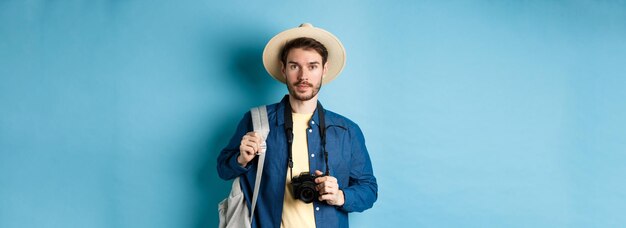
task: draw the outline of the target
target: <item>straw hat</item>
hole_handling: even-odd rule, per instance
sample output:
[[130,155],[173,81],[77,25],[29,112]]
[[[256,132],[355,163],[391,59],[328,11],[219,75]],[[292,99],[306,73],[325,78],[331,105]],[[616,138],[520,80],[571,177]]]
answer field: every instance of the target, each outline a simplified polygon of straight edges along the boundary
[[297,38],[304,37],[312,38],[323,44],[326,48],[328,52],[327,65],[328,63],[328,71],[321,84],[326,84],[336,78],[344,68],[346,55],[345,49],[340,40],[328,31],[315,27],[309,23],[303,23],[299,27],[286,30],[273,37],[267,44],[263,52],[263,63],[266,70],[273,78],[283,83],[286,82],[281,70],[282,65],[280,57],[281,51],[285,44],[289,41]]

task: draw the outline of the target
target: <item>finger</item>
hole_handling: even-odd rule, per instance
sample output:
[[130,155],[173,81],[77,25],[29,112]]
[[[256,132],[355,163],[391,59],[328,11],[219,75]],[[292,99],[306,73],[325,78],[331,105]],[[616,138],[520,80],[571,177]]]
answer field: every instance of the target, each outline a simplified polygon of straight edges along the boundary
[[254,137],[254,133],[253,135],[254,132],[249,132],[243,136],[243,138],[248,139],[249,138],[253,138]]
[[319,184],[325,182],[327,180],[327,176],[320,176],[322,177],[318,177],[315,179],[315,183]]
[[332,194],[326,194],[324,195],[320,195],[318,198],[319,201],[326,201],[333,202],[336,198],[336,196]]
[[334,182],[328,181],[329,180],[325,181],[324,181],[316,185],[316,186],[320,188],[318,189],[325,188],[326,186],[337,187],[338,187],[338,184]]
[[253,148],[249,147],[245,147],[244,149],[243,147],[243,151],[247,159],[248,157],[249,159],[249,157],[254,155],[254,153]]
[[244,140],[243,140],[240,146],[241,149],[242,146],[246,147],[250,147],[254,149],[255,151],[258,150],[258,145],[256,143]]
[[247,146],[251,147],[252,149],[253,147],[253,151],[256,152],[258,151],[259,147],[260,146],[256,143],[252,142],[247,142]]
[[330,176],[326,176],[324,177],[319,177],[319,179],[325,178],[322,182],[317,184],[316,186],[319,189],[326,188],[324,187],[328,186],[335,188],[338,188],[338,184],[335,178],[334,178]]
[[246,138],[248,142],[257,143],[257,144],[260,143],[260,138],[252,136],[246,136]]
[[251,146],[248,146],[246,151],[247,151],[249,155],[254,156],[256,152],[255,148]]
[[322,188],[318,191],[321,194],[319,195],[332,194],[336,194],[337,190],[338,189],[332,186],[326,186]]
[[240,151],[246,150],[246,148],[250,148],[254,151],[255,147],[254,149],[255,144],[250,142],[246,139],[242,139],[242,141],[240,145]]
[[258,148],[259,145],[255,142],[250,140],[247,138],[246,138],[241,141],[241,145],[249,146],[254,148],[254,147]]
[[244,153],[248,154],[248,151],[252,151],[253,153],[253,148],[250,146],[246,144],[242,144],[241,146],[240,144],[240,152],[246,152]]
[[250,154],[254,154],[256,151],[254,145],[255,144],[247,143],[245,144],[240,146],[240,150],[241,149],[250,153]]
[[252,141],[256,143],[260,143],[261,139],[261,136],[256,132],[248,132],[246,135],[250,141]]
[[247,148],[250,148],[244,144],[241,144],[239,150],[240,148],[240,153],[245,154],[243,155],[247,155],[247,151],[246,153]]
[[248,143],[250,143],[254,144],[255,150],[258,154],[259,149],[260,150],[262,142],[262,139],[254,132],[252,132],[251,135],[246,135],[246,139]]
[[321,183],[316,185],[316,190],[319,191],[325,187],[325,186],[324,182]]
[[255,132],[254,131],[246,133],[243,137],[246,138],[258,138],[258,134]]
[[[329,181],[336,183],[337,183],[337,179],[335,177],[331,176],[322,176],[325,174],[318,170],[316,170],[315,173],[316,176],[319,176],[315,179],[316,183],[319,183]],[[318,180],[319,178],[319,182]]]
[[334,183],[336,184],[337,183],[337,179],[335,177],[329,176],[320,176],[322,177],[317,177],[315,180],[316,183],[318,184],[323,182]]
[[254,134],[253,133],[254,138],[258,139],[256,140],[260,142],[265,140],[262,134],[257,132],[253,132]]

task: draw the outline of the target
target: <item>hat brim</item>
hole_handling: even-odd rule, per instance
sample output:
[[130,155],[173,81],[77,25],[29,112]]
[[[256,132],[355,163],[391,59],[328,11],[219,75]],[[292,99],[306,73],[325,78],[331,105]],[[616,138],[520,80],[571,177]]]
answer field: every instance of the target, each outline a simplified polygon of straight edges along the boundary
[[345,64],[346,54],[345,49],[340,40],[328,31],[305,24],[303,26],[287,30],[280,33],[273,37],[267,44],[263,52],[263,63],[266,70],[273,78],[283,83],[287,82],[281,71],[282,65],[280,57],[281,51],[285,44],[290,40],[302,37],[307,37],[312,38],[323,44],[326,48],[328,52],[328,56],[327,61],[328,69],[322,81],[322,84],[326,84],[335,79],[340,74],[343,69]]

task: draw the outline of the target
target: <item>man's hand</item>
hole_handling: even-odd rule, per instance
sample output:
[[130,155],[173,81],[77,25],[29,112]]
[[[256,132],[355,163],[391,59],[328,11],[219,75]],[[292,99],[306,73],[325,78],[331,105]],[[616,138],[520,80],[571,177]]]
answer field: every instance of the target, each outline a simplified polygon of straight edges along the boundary
[[343,205],[345,201],[343,191],[339,190],[337,180],[335,177],[329,176],[321,176],[324,174],[320,171],[316,169],[315,174],[316,176],[320,176],[315,179],[315,183],[317,184],[316,189],[319,193],[318,201],[326,201],[326,203],[330,205],[341,206]]
[[240,145],[240,154],[237,158],[238,163],[244,168],[259,152],[261,152],[260,148],[262,141],[262,137],[255,132],[248,132],[242,139]]

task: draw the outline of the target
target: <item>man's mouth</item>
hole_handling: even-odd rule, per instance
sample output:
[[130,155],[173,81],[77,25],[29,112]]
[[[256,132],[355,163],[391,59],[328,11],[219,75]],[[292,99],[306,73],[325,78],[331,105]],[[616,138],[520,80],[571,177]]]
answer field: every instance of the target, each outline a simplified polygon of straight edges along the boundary
[[296,87],[300,89],[304,89],[310,87],[312,87],[312,85],[308,83],[299,83],[295,85],[297,86]]

